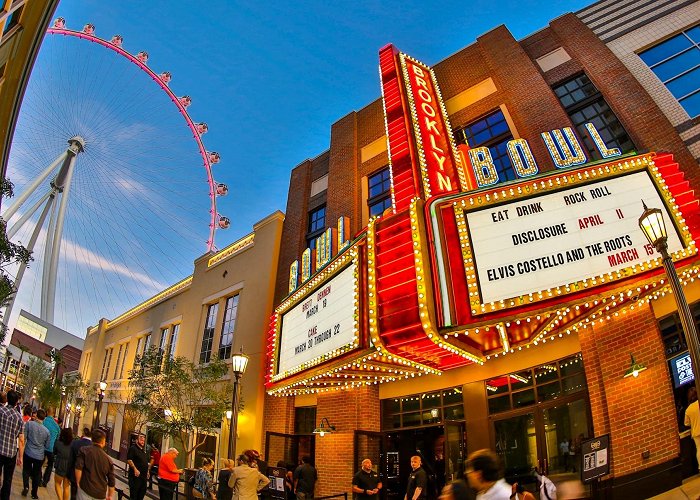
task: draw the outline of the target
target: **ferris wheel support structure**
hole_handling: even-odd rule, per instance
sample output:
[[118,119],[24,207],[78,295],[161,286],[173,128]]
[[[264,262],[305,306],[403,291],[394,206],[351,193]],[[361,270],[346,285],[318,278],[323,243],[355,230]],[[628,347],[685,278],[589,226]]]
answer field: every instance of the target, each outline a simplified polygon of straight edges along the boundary
[[[61,164],[60,168],[54,177],[45,195],[8,230],[8,237],[15,235],[43,203],[44,208],[35,226],[27,246],[28,251],[33,251],[37,240],[49,212],[52,212],[46,237],[46,249],[44,253],[41,299],[41,311],[40,318],[50,323],[54,321],[56,286],[57,273],[63,229],[73,175],[78,155],[84,151],[85,141],[81,136],[75,136],[68,140],[69,147],[55,159],[42,173],[2,215],[3,219],[7,221],[19,210],[26,201],[57,168]],[[19,269],[15,281],[16,289],[20,286],[27,264],[22,264]],[[3,317],[8,318],[12,311],[14,303],[14,297],[4,311]],[[56,203],[60,196],[60,203],[56,214]]]

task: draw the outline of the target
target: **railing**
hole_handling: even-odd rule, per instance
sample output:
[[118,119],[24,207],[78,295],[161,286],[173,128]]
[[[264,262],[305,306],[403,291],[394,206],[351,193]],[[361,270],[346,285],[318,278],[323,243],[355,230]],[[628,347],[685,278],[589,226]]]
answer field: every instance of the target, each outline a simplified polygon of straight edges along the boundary
[[341,497],[347,500],[348,494],[347,492],[343,492],[345,493],[340,493],[332,495],[321,497],[314,497],[314,500],[326,500],[336,498],[341,498]]

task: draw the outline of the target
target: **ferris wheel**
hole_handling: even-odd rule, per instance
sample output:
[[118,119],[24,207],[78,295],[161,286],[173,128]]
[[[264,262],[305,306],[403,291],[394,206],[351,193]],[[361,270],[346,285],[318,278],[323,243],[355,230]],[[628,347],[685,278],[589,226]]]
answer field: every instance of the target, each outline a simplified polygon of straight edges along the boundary
[[[217,197],[227,195],[228,187],[214,178],[213,168],[221,159],[218,153],[206,149],[201,137],[209,130],[206,122],[194,122],[187,111],[193,100],[189,95],[175,94],[169,85],[178,75],[150,69],[147,51],[127,52],[120,34],[104,40],[96,35],[94,25],[86,24],[80,31],[68,29],[63,18],[58,18],[47,32],[30,77],[17,122],[8,163],[7,178],[15,184],[15,197],[2,215],[7,223],[9,238],[33,250],[34,262],[29,269],[17,268],[16,281],[19,288],[15,301],[50,323],[80,331],[103,317],[113,317],[189,274],[195,257],[215,249],[215,230],[229,228],[230,220],[217,212]],[[12,303],[3,317],[8,321]]]

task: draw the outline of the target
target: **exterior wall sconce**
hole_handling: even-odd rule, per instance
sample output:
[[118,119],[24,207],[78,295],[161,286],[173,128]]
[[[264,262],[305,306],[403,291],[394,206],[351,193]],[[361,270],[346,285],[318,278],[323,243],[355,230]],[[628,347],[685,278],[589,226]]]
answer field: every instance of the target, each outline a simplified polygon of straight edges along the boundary
[[624,378],[632,376],[636,378],[640,372],[645,370],[648,368],[644,365],[636,362],[634,356],[630,353],[631,360],[631,364],[629,369],[625,373]]
[[[335,426],[331,425],[326,417],[322,417],[319,427],[315,428],[313,431],[314,434],[318,434],[322,438],[325,434],[334,432],[336,430]],[[324,424],[325,421],[325,426]]]

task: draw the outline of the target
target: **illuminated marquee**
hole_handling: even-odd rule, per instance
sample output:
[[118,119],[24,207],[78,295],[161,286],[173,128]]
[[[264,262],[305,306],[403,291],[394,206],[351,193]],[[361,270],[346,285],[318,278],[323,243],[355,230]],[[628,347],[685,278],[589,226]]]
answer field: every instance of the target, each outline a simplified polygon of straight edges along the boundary
[[454,143],[446,111],[432,69],[401,52],[400,59],[405,87],[411,112],[411,117],[421,173],[425,199],[466,189],[467,183]]
[[[504,300],[571,284],[581,283],[591,277],[637,265],[647,260],[656,253],[639,229],[637,221],[643,199],[649,206],[663,207],[664,205],[647,171],[631,174],[578,186],[531,198],[464,213],[471,237],[471,245],[476,269],[477,285],[482,303]],[[682,250],[683,245],[674,230],[669,235],[669,248],[671,252]],[[675,227],[667,210],[664,214],[668,228]]]

